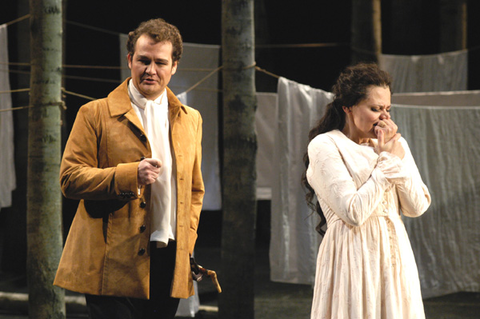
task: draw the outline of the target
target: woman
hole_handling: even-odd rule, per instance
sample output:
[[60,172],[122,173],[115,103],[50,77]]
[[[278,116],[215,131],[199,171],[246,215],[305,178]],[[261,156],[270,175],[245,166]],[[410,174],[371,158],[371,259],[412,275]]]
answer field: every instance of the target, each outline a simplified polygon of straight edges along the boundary
[[317,211],[323,220],[319,226],[326,224],[328,228],[324,235],[318,254],[311,318],[382,318],[403,319],[425,318],[417,269],[410,243],[399,213],[409,217],[418,217],[426,211],[431,202],[428,190],[422,181],[407,143],[397,132],[397,127],[390,117],[391,101],[391,81],[389,75],[374,64],[361,64],[348,68],[340,75],[333,89],[335,100],[327,106],[326,113],[317,126],[310,131],[305,184],[309,192],[306,197],[311,205],[315,194],[317,199]]

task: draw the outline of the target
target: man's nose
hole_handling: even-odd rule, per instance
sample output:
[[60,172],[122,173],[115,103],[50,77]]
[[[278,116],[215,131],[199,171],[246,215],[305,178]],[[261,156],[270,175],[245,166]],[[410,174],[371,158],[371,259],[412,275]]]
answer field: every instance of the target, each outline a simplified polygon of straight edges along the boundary
[[147,66],[146,73],[147,73],[152,75],[156,73],[155,64],[156,63],[151,63]]

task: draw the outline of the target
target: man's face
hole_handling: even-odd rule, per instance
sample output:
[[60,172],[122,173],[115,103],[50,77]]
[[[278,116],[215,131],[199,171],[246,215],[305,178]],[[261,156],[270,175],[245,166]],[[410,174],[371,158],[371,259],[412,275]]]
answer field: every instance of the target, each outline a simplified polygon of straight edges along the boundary
[[137,89],[143,96],[149,100],[153,100],[157,98],[162,94],[169,82],[173,74],[175,74],[177,67],[177,62],[172,63],[172,43],[168,41],[160,42],[156,42],[150,37],[144,34],[138,38],[133,56],[128,55],[128,63],[131,73],[133,83]]

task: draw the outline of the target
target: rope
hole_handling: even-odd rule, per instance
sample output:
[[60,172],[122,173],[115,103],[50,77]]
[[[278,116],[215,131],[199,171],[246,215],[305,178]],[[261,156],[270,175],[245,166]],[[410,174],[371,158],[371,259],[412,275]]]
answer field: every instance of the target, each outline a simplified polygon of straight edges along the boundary
[[245,70],[256,67],[256,61],[254,61],[254,63],[252,65],[244,67],[243,69]]
[[255,48],[304,48],[327,47],[330,47],[347,46],[351,44],[344,42],[340,42],[342,43],[316,43],[296,44],[257,44],[256,43]]
[[96,100],[96,98],[94,98],[84,95],[77,93],[71,92],[64,89],[66,88],[62,88],[62,91],[66,94],[79,97],[89,100]]
[[118,36],[122,35],[122,33],[110,31],[105,29],[95,27],[91,26],[76,22],[70,21],[67,20],[66,23],[69,24],[81,27],[88,29],[105,33],[112,35]]
[[10,26],[11,25],[19,22],[29,18],[30,16],[30,14],[28,14],[24,16],[16,19],[9,22],[5,23],[6,26]]
[[23,89],[19,89],[7,91],[0,91],[0,94],[14,93],[23,92],[27,92],[31,90],[29,88],[25,88]]
[[216,73],[224,67],[222,65],[211,72],[206,76],[191,87],[184,92],[185,94],[196,88],[199,85]]
[[257,66],[255,68],[256,70],[264,73],[278,79],[279,78],[281,77],[277,75],[263,69]]
[[4,109],[0,110],[0,114],[1,112],[14,111],[19,110],[33,108],[33,107],[50,106],[59,106],[63,108],[65,110],[67,109],[64,102],[62,101],[58,102],[56,102],[44,104],[40,104],[36,106],[35,105],[31,105],[19,107],[15,107],[7,109]]

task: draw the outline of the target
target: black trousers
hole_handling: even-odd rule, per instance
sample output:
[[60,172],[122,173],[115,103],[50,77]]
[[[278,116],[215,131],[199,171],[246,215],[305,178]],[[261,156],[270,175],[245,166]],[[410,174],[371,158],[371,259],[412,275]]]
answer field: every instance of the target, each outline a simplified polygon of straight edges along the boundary
[[169,297],[170,293],[175,263],[176,243],[171,241],[166,248],[157,248],[155,243],[152,243],[150,247],[151,254],[150,277],[150,300],[132,298],[108,296],[85,295],[86,299],[88,315],[90,319],[169,319],[174,318],[179,304],[179,299]]

